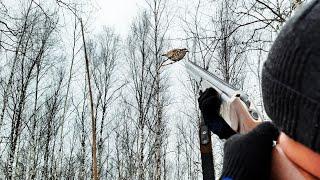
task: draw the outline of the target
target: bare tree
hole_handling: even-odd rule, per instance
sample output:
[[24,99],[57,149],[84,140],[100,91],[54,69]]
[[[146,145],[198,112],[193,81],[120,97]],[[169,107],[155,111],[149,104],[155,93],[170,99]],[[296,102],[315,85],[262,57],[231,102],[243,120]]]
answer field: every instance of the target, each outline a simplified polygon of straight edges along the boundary
[[55,88],[53,91],[52,95],[48,97],[47,98],[45,102],[46,116],[44,120],[46,125],[44,129],[43,130],[43,134],[45,135],[44,142],[44,147],[43,164],[44,162],[42,173],[42,178],[46,179],[49,178],[49,179],[54,178],[54,172],[56,167],[54,167],[54,163],[55,158],[54,153],[55,149],[56,137],[57,127],[56,118],[60,108],[62,100],[60,95],[62,86],[62,82],[64,77],[64,73],[63,75],[62,71],[58,77],[58,80]]
[[2,109],[1,122],[5,116],[6,110],[8,110],[8,114],[11,119],[11,128],[9,138],[9,142],[8,157],[6,165],[7,168],[6,175],[8,179],[12,179],[14,176],[13,167],[16,160],[16,152],[17,154],[19,143],[19,139],[24,127],[28,124],[28,117],[26,105],[30,97],[30,93],[29,89],[33,81],[38,73],[37,83],[39,80],[39,72],[46,52],[50,46],[50,38],[52,33],[56,26],[56,21],[53,17],[56,15],[50,15],[39,8],[39,6],[31,1],[28,5],[24,12],[23,10],[21,21],[16,23],[21,24],[21,31],[16,36],[17,40],[16,49],[13,57],[11,74],[9,77],[5,90]]
[[[161,59],[161,55],[165,44],[164,38],[167,30],[167,24],[163,24],[165,16],[165,2],[156,1],[148,2],[147,1],[148,9],[132,24],[132,34],[129,35],[128,42],[128,59],[130,64],[131,80],[130,87],[131,91],[134,95],[134,99],[126,98],[125,102],[135,109],[134,116],[137,118],[136,123],[137,133],[136,151],[137,164],[135,165],[137,168],[137,175],[138,179],[144,179],[148,178],[157,179],[164,179],[164,167],[165,152],[164,141],[166,137],[165,122],[164,115],[168,100],[165,94],[167,85],[165,85],[164,76],[160,67],[164,59]],[[154,167],[151,169],[145,170],[148,167]]]
[[103,32],[97,36],[94,40],[91,40],[89,44],[89,54],[92,61],[93,66],[92,68],[93,82],[95,86],[97,96],[96,98],[96,106],[97,110],[95,116],[99,124],[100,123],[98,131],[98,139],[97,154],[99,170],[100,177],[106,176],[103,170],[109,167],[105,167],[105,163],[109,155],[103,152],[106,150],[105,146],[105,142],[110,136],[111,132],[107,132],[112,128],[106,129],[106,125],[110,125],[110,119],[108,122],[107,116],[110,115],[111,106],[117,98],[117,92],[123,85],[117,87],[118,83],[117,84],[118,79],[114,75],[117,62],[120,56],[120,38],[112,29],[108,28],[104,28]]
[[77,134],[78,140],[78,144],[80,145],[79,149],[77,153],[77,160],[79,164],[78,167],[78,179],[79,179],[83,180],[88,178],[87,173],[88,173],[88,169],[87,167],[88,165],[86,161],[87,161],[87,152],[88,136],[88,131],[86,130],[87,122],[88,106],[86,102],[87,96],[88,95],[87,90],[84,89],[82,92],[83,92],[83,96],[80,102],[75,102],[75,98],[73,96],[72,101],[72,103],[75,110],[76,117],[74,118],[76,119],[75,126],[75,132],[73,133]]
[[72,81],[72,77],[73,73],[75,57],[77,52],[76,53],[77,38],[78,40],[77,33],[78,20],[76,16],[77,15],[74,15],[74,19],[73,36],[72,41],[73,39],[72,47],[72,51],[71,60],[68,78],[67,85],[63,108],[63,112],[61,118],[60,137],[60,141],[58,153],[58,167],[60,163],[60,166],[57,171],[58,175],[56,176],[60,177],[62,172],[63,166],[62,168],[63,162],[62,164],[64,145],[64,129],[67,111],[68,109],[68,104],[70,89]]
[[80,21],[82,34],[82,38],[83,42],[84,53],[86,68],[86,76],[88,83],[89,98],[91,114],[91,118],[92,136],[92,175],[94,180],[98,180],[99,176],[98,178],[97,159],[97,153],[96,134],[97,136],[96,129],[95,108],[93,102],[93,98],[91,82],[90,70],[89,63],[89,56],[87,52],[87,48],[86,43],[84,32],[84,28],[83,23],[81,18]]
[[225,81],[231,84],[240,89],[242,89],[245,76],[244,71],[244,67],[246,60],[246,52],[248,45],[244,43],[243,37],[241,40],[242,33],[240,32],[242,31],[234,32],[230,36],[230,32],[234,30],[236,17],[231,11],[231,10],[237,6],[236,1],[222,1],[220,7],[218,14],[217,27],[218,25],[218,35],[222,39],[218,42],[217,51],[217,61],[218,69],[222,76]]
[[154,0],[150,1],[146,1],[148,5],[147,11],[150,13],[148,21],[150,22],[151,32],[150,38],[151,48],[151,60],[155,62],[155,66],[154,68],[155,72],[154,79],[155,83],[154,90],[154,129],[154,144],[152,146],[154,153],[154,171],[151,177],[153,179],[159,180],[165,178],[164,173],[165,168],[163,165],[165,158],[165,148],[164,144],[166,136],[166,132],[165,107],[169,105],[169,100],[166,94],[167,88],[168,86],[165,81],[165,75],[163,75],[163,69],[161,69],[162,63],[165,59],[160,58],[166,44],[165,39],[167,31],[169,27],[169,20],[166,10],[169,1]]
[[134,100],[129,99],[125,101],[133,106],[137,111],[137,130],[138,134],[137,145],[137,175],[139,179],[145,179],[145,166],[146,137],[146,129],[148,124],[150,120],[151,102],[153,94],[154,83],[154,79],[152,75],[150,69],[154,66],[154,62],[150,59],[150,45],[148,40],[151,28],[147,13],[145,11],[141,16],[132,26],[132,35],[129,36],[128,41],[128,50],[129,48],[128,56],[130,67],[132,82],[132,92],[134,95]]

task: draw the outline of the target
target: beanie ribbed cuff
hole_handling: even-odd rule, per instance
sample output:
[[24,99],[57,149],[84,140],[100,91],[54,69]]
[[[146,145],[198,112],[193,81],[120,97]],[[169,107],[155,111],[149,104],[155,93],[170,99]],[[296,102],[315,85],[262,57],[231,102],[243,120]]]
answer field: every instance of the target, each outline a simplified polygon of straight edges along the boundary
[[312,99],[307,97],[291,88],[279,81],[271,75],[266,67],[264,67],[262,78],[262,86],[263,96],[265,107],[266,112],[271,119],[277,120],[273,122],[283,131],[292,138],[319,153],[320,153],[320,130],[319,126],[320,116],[320,104],[316,101]]

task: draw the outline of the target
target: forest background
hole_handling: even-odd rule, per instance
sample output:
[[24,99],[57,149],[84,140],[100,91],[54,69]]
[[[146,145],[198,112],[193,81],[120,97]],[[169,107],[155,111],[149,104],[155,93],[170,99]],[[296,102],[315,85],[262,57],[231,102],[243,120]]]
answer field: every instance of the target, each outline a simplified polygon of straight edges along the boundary
[[[298,0],[125,0],[118,1],[78,0],[0,0],[0,179],[116,179],[193,180],[202,178],[198,134],[199,112],[197,103],[198,91],[197,87],[186,72],[183,61],[192,61],[250,95],[260,111],[264,114],[261,96],[260,77],[261,68],[271,46],[279,31],[286,21],[304,1]],[[159,68],[165,58],[161,55],[170,49],[187,47],[190,51],[184,60],[166,67]],[[223,153],[223,142],[212,134],[216,177],[221,173]]]

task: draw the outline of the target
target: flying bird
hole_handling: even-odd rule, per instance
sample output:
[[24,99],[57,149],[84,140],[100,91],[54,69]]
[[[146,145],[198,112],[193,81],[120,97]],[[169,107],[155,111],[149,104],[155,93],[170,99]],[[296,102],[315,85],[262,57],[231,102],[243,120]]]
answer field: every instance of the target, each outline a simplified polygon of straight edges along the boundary
[[175,62],[180,61],[182,59],[183,59],[187,52],[190,52],[185,48],[181,48],[183,49],[173,49],[162,55],[162,56],[166,56],[169,59]]

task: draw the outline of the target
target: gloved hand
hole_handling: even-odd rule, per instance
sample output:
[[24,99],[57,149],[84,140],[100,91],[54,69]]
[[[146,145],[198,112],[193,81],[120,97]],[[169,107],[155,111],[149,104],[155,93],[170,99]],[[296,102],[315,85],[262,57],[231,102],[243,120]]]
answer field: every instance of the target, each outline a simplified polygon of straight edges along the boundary
[[220,111],[221,101],[218,93],[215,89],[211,88],[207,88],[202,94],[200,91],[200,96],[198,99],[199,107],[202,113],[205,123],[208,127],[210,131],[219,136],[220,139],[226,139],[230,137],[232,135],[237,133],[224,121],[224,120],[220,115]]
[[279,134],[279,130],[270,122],[266,122],[259,125],[247,134],[243,135],[238,134],[234,135],[227,140],[224,147],[224,161],[222,174],[221,179],[244,180],[252,180],[256,179],[263,180],[269,180],[270,174],[272,149],[273,145],[273,141],[278,139]]

